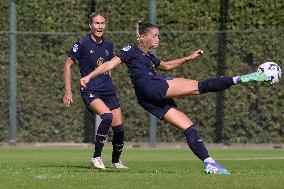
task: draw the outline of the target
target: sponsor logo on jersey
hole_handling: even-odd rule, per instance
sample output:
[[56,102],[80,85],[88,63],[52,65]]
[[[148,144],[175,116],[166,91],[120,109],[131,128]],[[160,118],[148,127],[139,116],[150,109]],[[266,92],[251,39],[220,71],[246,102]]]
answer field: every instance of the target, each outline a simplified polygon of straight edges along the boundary
[[93,54],[95,52],[92,50],[90,50],[90,53]]
[[94,95],[90,93],[89,96],[91,98],[95,97],[94,96]]
[[78,48],[78,44],[74,44],[73,48],[73,52],[77,52]]
[[107,50],[105,50],[106,57],[107,56],[109,55],[109,51]]
[[152,72],[153,75],[156,75],[157,73],[157,71],[154,63],[151,61],[150,64],[150,68]]
[[124,49],[121,50],[125,51],[129,51],[131,48],[131,46],[129,45],[126,46],[122,48]]
[[99,58],[97,61],[97,65],[99,66],[104,62],[104,58],[100,57]]

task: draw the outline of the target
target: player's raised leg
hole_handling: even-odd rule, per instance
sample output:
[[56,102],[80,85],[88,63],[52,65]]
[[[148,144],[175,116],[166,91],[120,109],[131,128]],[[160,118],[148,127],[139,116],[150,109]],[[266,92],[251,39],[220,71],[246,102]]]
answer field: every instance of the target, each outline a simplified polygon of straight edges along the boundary
[[214,161],[212,157],[209,156],[208,151],[199,135],[197,130],[197,126],[182,112],[174,108],[171,108],[164,116],[164,120],[166,121],[172,125],[183,131],[184,134],[189,147],[192,151],[198,158],[204,162],[204,171],[205,173],[216,174],[230,174],[230,171],[222,167]]
[[175,78],[171,80],[167,80],[169,87],[166,94],[166,97],[170,98],[183,96],[190,95],[196,95],[205,93],[210,92],[216,92],[224,90],[235,84],[250,82],[265,82],[270,80],[270,77],[263,73],[258,72],[254,72],[246,75],[241,76],[229,77],[218,77],[200,81],[188,79],[180,78]]

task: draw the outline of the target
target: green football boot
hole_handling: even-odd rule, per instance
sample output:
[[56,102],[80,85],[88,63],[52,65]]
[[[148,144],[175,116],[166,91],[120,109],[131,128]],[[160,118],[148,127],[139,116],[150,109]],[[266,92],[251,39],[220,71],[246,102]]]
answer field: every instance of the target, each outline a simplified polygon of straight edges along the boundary
[[271,78],[265,74],[260,72],[254,72],[249,74],[241,76],[240,75],[240,79],[241,83],[252,82],[250,81],[261,82],[267,82],[271,80]]
[[230,171],[222,167],[220,164],[216,163],[205,163],[204,166],[204,173],[207,174],[217,174],[226,175],[230,175],[231,173]]

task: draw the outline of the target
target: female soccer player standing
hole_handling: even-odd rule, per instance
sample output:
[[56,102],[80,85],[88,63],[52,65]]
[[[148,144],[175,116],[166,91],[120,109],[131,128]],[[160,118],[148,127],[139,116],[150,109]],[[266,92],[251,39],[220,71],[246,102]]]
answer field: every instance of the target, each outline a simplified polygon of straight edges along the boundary
[[265,75],[257,72],[243,76],[229,77],[222,77],[212,78],[208,80],[199,81],[181,78],[174,78],[169,76],[156,74],[156,69],[165,70],[170,70],[182,65],[183,64],[200,56],[203,52],[201,49],[197,50],[190,55],[182,58],[169,61],[161,61],[148,51],[159,46],[159,32],[158,27],[150,23],[139,22],[137,26],[137,34],[138,40],[137,44],[126,46],[119,51],[117,56],[97,68],[87,76],[81,78],[81,86],[86,87],[90,80],[105,72],[113,69],[114,67],[123,62],[127,65],[136,95],[139,104],[146,110],[160,119],[162,119],[181,130],[184,134],[190,148],[196,156],[204,162],[204,169],[205,173],[218,174],[231,174],[228,170],[223,168],[210,157],[207,150],[198,134],[197,127],[184,113],[180,111],[172,98],[189,95],[196,95],[211,92],[221,91],[237,83],[242,83],[252,81],[267,81],[269,78]]
[[[113,139],[112,143],[113,147],[111,168],[128,168],[119,160],[124,143],[124,127],[122,121],[122,116],[119,102],[110,76],[108,72],[106,72],[95,78],[91,79],[87,87],[81,89],[81,95],[85,104],[90,110],[94,111],[100,116],[102,120],[97,130],[95,145],[95,151],[91,161],[91,165],[99,169],[105,169],[105,166],[101,157],[101,153],[106,140],[110,125],[112,126],[113,134]],[[79,62],[81,77],[88,75],[93,70],[103,63],[112,59],[113,57],[113,43],[103,37],[105,26],[105,15],[101,12],[97,11],[90,14],[89,21],[89,26],[92,32],[80,39],[79,42],[75,43],[73,47],[70,51],[64,67],[65,93],[63,100],[66,107],[69,107],[72,102],[71,81],[71,67],[75,60]]]

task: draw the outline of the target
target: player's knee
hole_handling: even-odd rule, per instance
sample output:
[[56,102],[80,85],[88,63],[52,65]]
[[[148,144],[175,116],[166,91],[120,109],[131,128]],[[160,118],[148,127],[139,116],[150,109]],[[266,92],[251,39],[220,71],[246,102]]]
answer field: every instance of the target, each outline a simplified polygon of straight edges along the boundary
[[115,128],[117,124],[118,125],[122,125],[123,121],[122,122],[122,118],[123,117],[119,116],[115,115],[117,116],[113,116],[112,123],[111,122],[112,128]]
[[101,115],[102,122],[107,125],[110,125],[113,119],[113,114],[111,113],[105,113]]
[[199,81],[195,80],[190,80],[189,85],[183,86],[182,87],[188,91],[189,92],[191,93],[189,94],[196,94],[196,91],[198,91],[198,85]]

